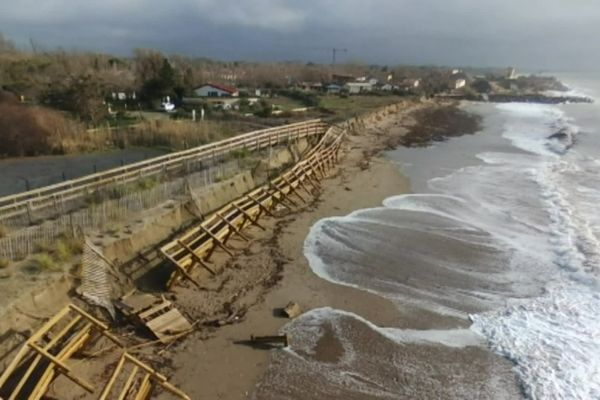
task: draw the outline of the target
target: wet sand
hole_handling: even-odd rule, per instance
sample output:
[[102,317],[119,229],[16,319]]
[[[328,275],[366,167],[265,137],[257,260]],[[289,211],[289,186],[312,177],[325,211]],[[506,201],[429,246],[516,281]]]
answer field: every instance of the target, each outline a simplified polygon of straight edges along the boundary
[[[267,232],[252,227],[247,233],[254,239],[251,244],[232,244],[246,249],[243,255],[225,263],[233,274],[218,288],[207,288],[206,293],[200,296],[191,288],[184,286],[176,291],[174,298],[185,313],[199,317],[202,313],[215,314],[221,309],[222,319],[233,323],[196,334],[171,347],[166,354],[172,382],[188,393],[192,399],[223,399],[404,398],[492,398],[519,398],[519,391],[509,362],[493,354],[483,347],[448,348],[440,345],[424,344],[407,344],[399,346],[357,320],[351,318],[344,322],[348,332],[355,332],[356,336],[342,343],[333,326],[325,327],[321,336],[301,364],[329,365],[336,370],[348,350],[349,344],[362,350],[368,357],[347,367],[356,374],[355,379],[368,388],[380,386],[381,391],[354,392],[350,387],[340,391],[316,369],[294,368],[299,359],[288,351],[258,349],[242,343],[252,335],[273,335],[290,321],[280,316],[278,310],[290,301],[298,302],[304,311],[325,307],[351,312],[378,326],[412,329],[464,328],[469,324],[467,320],[438,314],[413,306],[399,306],[373,293],[327,282],[313,274],[303,253],[303,245],[307,234],[313,224],[323,217],[348,214],[356,209],[379,206],[385,197],[410,192],[410,184],[393,163],[377,156],[389,143],[390,138],[401,137],[413,120],[404,111],[372,123],[356,135],[349,136],[342,151],[341,163],[337,173],[326,181],[316,201],[280,219],[263,219]],[[380,383],[369,379],[369,371],[383,372]],[[229,281],[247,280],[243,286]],[[502,395],[493,395],[500,386]],[[412,105],[419,108],[431,105]],[[303,332],[297,338],[302,340]]]

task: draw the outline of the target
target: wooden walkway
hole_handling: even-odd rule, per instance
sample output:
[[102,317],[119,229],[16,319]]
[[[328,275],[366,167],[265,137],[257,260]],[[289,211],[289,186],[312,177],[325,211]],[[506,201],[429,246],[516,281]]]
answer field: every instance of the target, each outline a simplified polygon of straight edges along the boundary
[[233,151],[243,149],[254,151],[300,139],[323,135],[327,129],[327,124],[318,119],[261,130],[237,136],[228,139],[187,150],[173,153],[117,168],[25,192],[0,198],[0,224],[7,219],[29,214],[34,211],[54,207],[59,203],[81,198],[101,188],[133,182],[143,178],[170,172],[186,166],[188,162],[210,161],[229,154]]

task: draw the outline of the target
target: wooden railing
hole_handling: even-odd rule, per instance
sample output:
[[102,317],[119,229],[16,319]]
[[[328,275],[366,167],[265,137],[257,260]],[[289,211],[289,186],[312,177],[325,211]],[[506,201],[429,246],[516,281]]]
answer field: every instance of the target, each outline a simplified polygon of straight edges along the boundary
[[235,150],[246,149],[254,151],[284,143],[288,141],[324,134],[327,128],[326,124],[318,119],[256,131],[217,142],[182,151],[169,154],[113,169],[29,191],[0,198],[0,223],[6,219],[30,213],[33,211],[55,206],[57,202],[65,202],[84,196],[101,188],[116,184],[122,184],[138,180],[138,179],[172,171],[183,166],[188,162],[193,161],[197,162],[209,161],[228,154]]
[[167,284],[168,288],[183,277],[200,287],[199,282],[191,274],[192,268],[201,267],[211,274],[216,273],[207,262],[217,246],[233,256],[226,242],[232,235],[238,235],[245,240],[249,240],[242,230],[247,226],[253,225],[264,229],[257,220],[264,214],[273,216],[273,209],[278,205],[290,209],[300,202],[307,202],[307,196],[313,196],[313,191],[338,161],[338,151],[345,133],[337,127],[331,127],[318,144],[305,158],[288,171],[271,181],[223,207],[198,224],[160,248],[160,252],[163,257],[173,263],[175,269]]

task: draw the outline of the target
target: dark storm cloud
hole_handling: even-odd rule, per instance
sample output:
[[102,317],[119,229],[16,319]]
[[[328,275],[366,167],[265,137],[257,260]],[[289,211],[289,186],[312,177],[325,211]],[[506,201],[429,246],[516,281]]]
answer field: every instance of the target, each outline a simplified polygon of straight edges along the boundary
[[20,43],[27,43],[30,37],[45,46],[109,51],[127,54],[133,47],[155,47],[170,53],[181,52],[193,55],[231,59],[328,61],[327,48],[333,46],[349,48],[349,52],[342,56],[347,60],[383,63],[429,63],[453,65],[517,65],[527,67],[563,68],[590,67],[600,62],[600,46],[597,39],[600,23],[600,2],[593,0],[509,0],[497,1],[475,0],[434,1],[418,0],[311,0],[297,1],[275,0],[105,0],[101,2],[74,0],[0,0],[0,30]]

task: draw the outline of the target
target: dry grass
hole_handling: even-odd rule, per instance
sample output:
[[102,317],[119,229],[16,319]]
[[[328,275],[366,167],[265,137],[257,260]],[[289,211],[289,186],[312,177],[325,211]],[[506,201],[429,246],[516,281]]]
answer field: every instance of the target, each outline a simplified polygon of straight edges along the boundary
[[2,269],[6,269],[10,265],[10,261],[8,259],[0,258],[0,270]]

